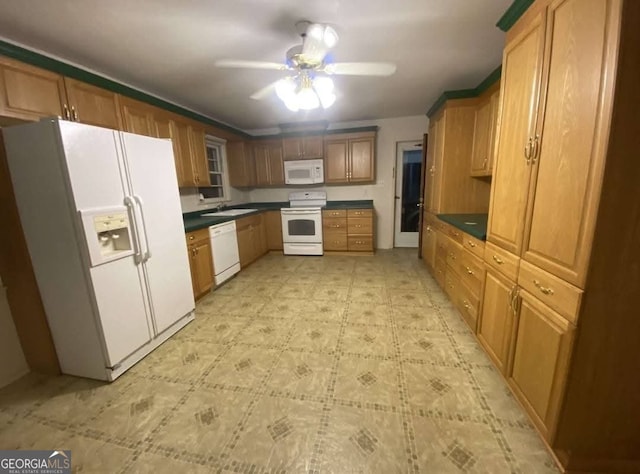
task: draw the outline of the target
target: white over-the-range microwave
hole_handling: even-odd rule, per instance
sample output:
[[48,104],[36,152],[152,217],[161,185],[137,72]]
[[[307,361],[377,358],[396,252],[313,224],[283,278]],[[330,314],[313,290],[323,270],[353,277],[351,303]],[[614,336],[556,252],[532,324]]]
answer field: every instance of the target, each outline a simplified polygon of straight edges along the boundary
[[323,159],[314,159],[312,160],[301,160],[285,161],[284,164],[285,184],[290,185],[297,185],[318,184],[324,182],[324,176]]

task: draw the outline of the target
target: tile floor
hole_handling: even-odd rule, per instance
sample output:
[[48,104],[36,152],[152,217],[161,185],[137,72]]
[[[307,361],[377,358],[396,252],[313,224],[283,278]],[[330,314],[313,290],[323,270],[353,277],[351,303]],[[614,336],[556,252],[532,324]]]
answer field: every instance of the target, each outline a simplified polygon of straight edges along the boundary
[[185,472],[458,473],[558,473],[538,436],[461,319],[415,256],[415,250],[380,251],[375,257],[287,257],[270,253],[225,285],[198,303],[196,320],[112,384],[67,376],[53,377],[30,375],[0,391],[0,449],[71,449],[74,472],[151,472],[155,474]]

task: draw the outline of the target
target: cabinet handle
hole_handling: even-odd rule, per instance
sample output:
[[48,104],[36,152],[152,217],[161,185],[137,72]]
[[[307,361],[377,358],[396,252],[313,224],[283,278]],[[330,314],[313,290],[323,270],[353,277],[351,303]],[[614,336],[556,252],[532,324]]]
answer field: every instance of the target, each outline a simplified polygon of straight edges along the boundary
[[63,113],[64,119],[69,120],[70,120],[70,116],[69,109],[66,103],[65,105],[64,103],[63,108]]
[[470,309],[471,307],[469,303],[465,300],[463,300],[463,305],[466,309]]
[[510,297],[510,302],[509,304],[514,316],[517,316],[517,299],[519,290],[518,289],[517,285],[514,285],[511,290],[509,295]]
[[359,224],[356,224],[355,226],[356,228],[360,228],[363,226]]
[[533,140],[530,136],[524,148],[524,157],[525,155],[527,165],[530,164],[531,157],[532,151]]
[[473,242],[469,240],[468,243],[470,247],[475,248],[476,246],[477,245]]
[[432,166],[429,171],[430,171],[431,176],[434,176],[435,172],[435,166]]
[[467,274],[472,275],[474,275],[474,273],[467,265],[465,268],[467,272]]
[[533,142],[532,157],[532,163],[535,164],[537,160],[539,151],[539,142],[540,138],[539,134],[536,134],[536,135]]
[[189,238],[189,240],[194,240],[194,236],[192,235],[190,235]]
[[454,253],[449,253],[449,256],[454,260],[456,260],[456,257]]
[[431,232],[432,230],[430,226],[427,226],[425,230],[428,232]]
[[504,263],[503,260],[498,257],[499,256],[493,255],[492,257],[495,262],[500,265]]
[[486,169],[488,163],[488,159],[484,157],[482,167],[484,169]]
[[539,281],[534,279],[533,282],[534,284],[543,294],[548,295],[553,295],[555,291],[551,288],[542,286],[540,282]]
[[331,228],[337,228],[342,227],[338,224],[333,224],[335,225],[330,225]]
[[71,109],[72,116],[74,121],[78,122],[79,120],[78,114],[76,109],[75,106],[72,106]]

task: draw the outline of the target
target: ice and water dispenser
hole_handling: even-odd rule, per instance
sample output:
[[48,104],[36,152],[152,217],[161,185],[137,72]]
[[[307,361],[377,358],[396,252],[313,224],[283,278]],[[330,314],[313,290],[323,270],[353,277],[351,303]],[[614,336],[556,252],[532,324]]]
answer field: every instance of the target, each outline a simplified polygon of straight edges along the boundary
[[129,218],[126,207],[93,209],[80,211],[82,221],[87,242],[87,246],[92,267],[134,254]]

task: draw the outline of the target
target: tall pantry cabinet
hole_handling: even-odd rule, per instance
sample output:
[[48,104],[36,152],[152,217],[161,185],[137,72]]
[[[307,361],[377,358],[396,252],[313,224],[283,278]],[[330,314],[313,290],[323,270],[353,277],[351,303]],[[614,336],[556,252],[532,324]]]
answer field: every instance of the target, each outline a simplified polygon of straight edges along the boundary
[[640,472],[640,351],[640,311],[637,303],[640,290],[640,161],[637,157],[640,141],[639,88],[640,72],[640,2],[633,0],[536,0],[508,33],[503,59],[501,99],[485,261],[489,272],[477,335],[567,472]]

